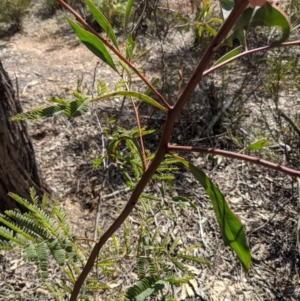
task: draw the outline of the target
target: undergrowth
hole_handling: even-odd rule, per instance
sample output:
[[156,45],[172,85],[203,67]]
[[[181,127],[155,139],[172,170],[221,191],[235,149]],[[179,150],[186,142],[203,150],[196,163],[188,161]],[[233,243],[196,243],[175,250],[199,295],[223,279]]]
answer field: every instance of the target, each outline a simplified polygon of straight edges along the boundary
[[[108,300],[144,300],[150,296],[160,295],[159,300],[167,300],[172,294],[172,286],[176,287],[189,282],[195,277],[186,263],[201,264],[208,264],[210,263],[191,254],[202,245],[193,245],[187,248],[180,248],[180,237],[174,237],[170,231],[163,235],[161,227],[153,228],[152,223],[154,216],[149,211],[149,202],[146,195],[142,198],[146,204],[140,214],[140,228],[138,234],[133,230],[131,224],[126,222],[117,235],[112,236],[111,240],[99,254],[98,259],[83,288],[83,293],[79,296],[79,300],[95,300],[92,298],[100,293]],[[67,216],[59,204],[50,205],[46,195],[41,201],[37,198],[34,189],[30,189],[31,200],[23,199],[13,193],[9,195],[28,212],[23,214],[14,210],[9,210],[0,215],[0,236],[6,240],[0,240],[0,250],[21,254],[23,262],[32,262],[37,266],[38,276],[45,287],[56,300],[64,300],[71,292],[76,279],[86,262],[89,252],[96,242],[86,237],[82,238],[75,235]],[[123,274],[129,269],[136,280],[133,284],[128,283],[129,288],[124,292],[116,288],[125,281]],[[59,268],[60,280],[59,285],[48,271]],[[126,267],[125,261],[136,260],[136,267]],[[97,240],[101,233],[101,229],[97,228]],[[121,283],[115,281],[116,276],[120,279]],[[132,241],[138,241],[137,245],[133,245]],[[180,206],[186,206],[182,202]],[[1,293],[5,296],[5,290]]]
[[[177,217],[172,214],[164,202],[175,204],[183,213],[187,206],[192,210],[198,209],[187,197],[175,194],[173,190],[174,175],[179,169],[188,171],[201,186],[211,203],[224,243],[232,249],[246,273],[250,268],[251,256],[244,227],[238,217],[234,214],[222,193],[202,169],[177,154],[194,152],[229,157],[261,165],[294,176],[300,176],[299,171],[254,157],[243,155],[245,151],[258,151],[269,145],[265,138],[244,145],[235,139],[241,149],[238,153],[207,147],[180,145],[180,138],[176,144],[171,140],[173,129],[181,111],[188,103],[191,95],[203,77],[239,58],[263,49],[248,49],[246,30],[253,28],[258,33],[257,25],[272,27],[264,51],[283,45],[289,36],[291,28],[288,18],[273,5],[262,0],[251,0],[252,8],[247,0],[220,1],[224,25],[219,29],[221,19],[213,17],[209,2],[205,0],[192,21],[174,11],[157,14],[163,8],[154,6],[158,3],[144,1],[137,9],[142,9],[141,17],[134,20],[133,1],[110,1],[105,13],[89,0],[85,0],[88,9],[101,28],[102,34],[96,31],[64,1],[58,0],[60,4],[75,16],[76,20],[66,17],[68,23],[82,43],[110,68],[118,80],[108,85],[99,79],[97,86],[97,96],[93,97],[74,91],[72,100],[53,98],[49,100],[51,106],[47,108],[37,108],[13,117],[14,121],[39,119],[62,114],[69,119],[79,117],[87,112],[90,104],[108,99],[122,99],[123,105],[130,106],[135,116],[136,126],[129,128],[125,126],[117,127],[110,133],[101,129],[103,151],[94,162],[94,167],[101,168],[106,172],[110,164],[117,166],[131,194],[127,203],[111,226],[103,234],[99,229],[92,241],[86,238],[81,242],[73,235],[67,224],[66,215],[56,206],[48,213],[36,206],[35,193],[31,192],[33,204],[14,195],[12,197],[30,211],[22,215],[9,211],[1,218],[6,227],[2,228],[1,235],[9,240],[2,243],[3,248],[10,249],[17,247],[25,248],[24,258],[36,262],[43,280],[47,279],[48,255],[52,255],[57,264],[65,267],[61,270],[66,276],[61,288],[45,284],[54,296],[61,298],[62,292],[68,292],[71,301],[90,297],[90,292],[94,291],[94,297],[101,293],[111,299],[144,300],[150,296],[159,300],[174,300],[173,288],[190,282],[194,277],[186,262],[196,265],[209,264],[204,260],[192,254],[200,245],[182,247],[181,240],[170,230],[164,232],[156,218],[156,213],[160,213],[160,218],[174,224]],[[193,74],[183,85],[183,69],[179,70],[180,80],[179,93],[168,100],[159,91],[159,79],[155,78],[150,81],[145,78],[145,73],[133,64],[139,56],[135,51],[137,42],[136,30],[147,17],[154,17],[157,28],[161,25],[171,26],[169,15],[194,27],[198,36],[204,39],[206,50]],[[141,103],[159,111],[165,121],[156,150],[151,152],[145,142],[147,136],[153,134],[153,130],[142,126],[139,111]],[[116,285],[113,279],[126,273],[119,264],[121,260],[129,261],[133,255],[137,266],[130,270],[137,281],[124,293],[110,290]],[[240,102],[242,98],[230,100],[215,97],[209,104],[211,112],[211,120],[206,129],[207,137],[222,117],[227,117],[224,113],[233,101]],[[116,3],[123,5],[124,31],[127,37],[117,38],[112,25],[113,19],[112,12],[121,12]],[[269,79],[269,90],[275,101],[284,75],[284,69],[281,65],[274,80]],[[138,233],[134,232],[126,219],[138,207]],[[147,87],[133,91],[133,79],[136,75]],[[215,54],[222,46],[228,51],[215,59]],[[146,188],[148,184],[158,187],[157,191]],[[227,91],[227,82],[222,81],[222,90]],[[281,28],[281,35],[273,31],[273,27]],[[200,117],[190,111],[191,119]],[[162,44],[164,37],[158,33],[159,39]],[[236,39],[240,46],[234,47]],[[133,19],[136,26],[130,26]],[[273,61],[271,68],[277,68]],[[238,118],[238,110],[233,115]]]
[[1,0],[0,5],[0,22],[5,22],[3,23],[9,24],[15,28],[15,29],[20,30],[22,29],[23,21],[23,19],[28,12],[31,2],[31,0]]

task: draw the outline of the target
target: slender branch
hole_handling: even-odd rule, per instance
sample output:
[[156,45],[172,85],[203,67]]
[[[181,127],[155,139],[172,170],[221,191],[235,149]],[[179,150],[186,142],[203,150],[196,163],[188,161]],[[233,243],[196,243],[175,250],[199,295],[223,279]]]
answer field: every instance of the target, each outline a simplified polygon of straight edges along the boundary
[[136,106],[132,97],[131,96],[132,105],[135,113],[136,121],[139,133],[140,147],[141,158],[143,163],[144,171],[148,168],[146,157],[145,149],[143,139],[142,132],[141,128],[139,115],[138,110]]
[[298,135],[300,138],[300,130],[297,126],[292,120],[292,119],[287,116],[283,111],[278,108],[278,111],[279,113],[290,125]]
[[[143,164],[144,170],[143,168],[144,172],[148,167],[148,165],[147,163],[145,150],[142,133],[140,122],[140,119],[138,110],[132,97],[130,97],[135,115],[137,126],[139,132],[140,148],[140,153]],[[128,83],[126,83],[126,88],[129,92],[129,89],[130,91]]]
[[[269,45],[267,46],[265,46],[257,48],[251,50],[247,50],[225,61],[217,65],[212,67],[204,72],[203,73],[203,77],[226,65],[231,62],[242,57],[258,52],[271,49],[271,48],[275,48]],[[277,47],[279,47],[300,46],[300,40],[298,40],[296,41],[286,42]]]
[[141,74],[137,68],[133,66],[131,62],[124,57],[109,41],[105,39],[100,35],[82,18],[72,7],[62,0],[57,0],[60,4],[72,14],[80,24],[82,24],[84,28],[93,34],[104,44],[116,55],[131,68],[142,81],[143,81],[168,109],[171,109],[171,107],[165,99],[149,81]]
[[219,31],[208,47],[200,61],[195,71],[181,95],[173,108],[169,109],[166,119],[160,142],[155,155],[154,159],[137,184],[129,200],[121,213],[109,228],[103,235],[93,249],[84,268],[78,278],[74,286],[70,301],[76,301],[81,288],[88,274],[92,268],[99,252],[105,243],[122,224],[130,214],[135,206],[141,194],[148,183],[163,160],[168,149],[168,145],[175,122],[181,110],[196,86],[201,79],[204,71],[210,62],[217,48],[226,37],[242,13],[248,5],[248,0],[236,0],[235,5],[231,13],[223,24]]
[[209,153],[231,158],[245,161],[250,162],[254,164],[263,166],[268,168],[271,169],[282,172],[291,176],[300,177],[300,171],[290,168],[268,161],[259,158],[246,155],[229,151],[219,149],[209,148],[193,147],[188,146],[168,145],[168,151],[173,151],[190,152]]

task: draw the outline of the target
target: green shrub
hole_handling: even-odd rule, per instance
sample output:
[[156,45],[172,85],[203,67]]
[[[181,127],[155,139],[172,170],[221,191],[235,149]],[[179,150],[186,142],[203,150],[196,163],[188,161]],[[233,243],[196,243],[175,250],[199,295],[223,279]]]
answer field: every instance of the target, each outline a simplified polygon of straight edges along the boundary
[[20,30],[22,29],[22,24],[24,16],[27,14],[29,6],[31,2],[31,0],[1,0],[0,3],[0,22],[4,22],[12,25],[15,29]]
[[[24,199],[13,193],[9,194],[15,201],[28,210],[23,214],[16,210],[9,210],[0,215],[0,222],[4,225],[0,227],[0,251],[13,252],[22,256],[23,262],[31,262],[36,265],[38,275],[44,286],[56,300],[65,300],[63,296],[70,296],[75,281],[85,264],[90,250],[94,241],[90,239],[77,237],[73,232],[67,215],[58,203],[50,205],[46,195],[40,201],[36,195],[34,189],[30,188],[30,200]],[[138,235],[133,230],[129,223],[125,223],[118,236],[113,236],[106,248],[99,254],[98,261],[86,282],[84,293],[80,295],[80,300],[94,300],[92,296],[99,291],[105,292],[105,300],[124,300],[124,294],[114,287],[116,274],[123,274],[124,261],[135,257],[136,265],[137,281],[128,288],[125,295],[128,300],[143,300],[149,296],[154,296],[163,289],[174,288],[189,282],[195,277],[189,270],[187,262],[195,264],[210,264],[206,261],[192,255],[194,250],[198,249],[201,245],[194,245],[187,248],[179,248],[181,238],[176,236],[173,242],[171,233],[167,232],[162,239],[161,234],[161,227],[155,229],[155,231],[147,226],[147,220],[150,216],[143,215],[141,219],[141,225]],[[50,276],[50,272],[54,265],[61,277],[61,281],[58,285]],[[8,292],[0,288],[0,295],[7,296]],[[130,243],[134,240],[139,241],[136,248]],[[94,230],[99,234],[101,228]],[[100,276],[105,274],[105,280]]]

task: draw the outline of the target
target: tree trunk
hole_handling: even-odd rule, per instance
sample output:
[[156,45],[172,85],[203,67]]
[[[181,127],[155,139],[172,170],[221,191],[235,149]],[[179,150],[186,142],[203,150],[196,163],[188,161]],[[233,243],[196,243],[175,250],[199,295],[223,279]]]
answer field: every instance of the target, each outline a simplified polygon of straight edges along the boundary
[[19,208],[15,201],[8,196],[8,192],[13,192],[24,198],[29,198],[29,188],[34,187],[38,195],[43,195],[43,189],[42,184],[39,178],[38,171],[35,159],[34,149],[28,135],[25,122],[11,122],[11,117],[22,112],[22,109],[18,98],[16,99],[12,84],[7,73],[4,69],[0,60],[0,213],[10,209]]

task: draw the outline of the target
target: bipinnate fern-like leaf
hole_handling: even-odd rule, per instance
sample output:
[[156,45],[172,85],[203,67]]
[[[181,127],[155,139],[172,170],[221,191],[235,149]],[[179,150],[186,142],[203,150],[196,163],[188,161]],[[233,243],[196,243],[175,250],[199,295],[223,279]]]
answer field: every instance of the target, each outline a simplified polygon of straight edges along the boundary
[[58,264],[62,266],[63,265],[65,264],[65,260],[66,256],[65,251],[58,240],[56,239],[51,239],[48,243],[48,247],[53,256]]
[[166,245],[170,242],[171,238],[170,235],[170,231],[168,231],[164,237],[160,245],[162,246],[160,247],[165,247],[166,249]]
[[176,277],[165,278],[164,281],[177,286],[181,284],[187,283],[194,278],[192,276],[188,276],[184,278],[174,278]]
[[[100,96],[104,94],[104,93],[108,91],[108,88],[106,83],[105,82],[98,79],[97,82],[97,90],[98,96]],[[124,87],[124,84],[123,85]]]
[[175,249],[178,245],[180,241],[180,240],[179,236],[178,238],[176,238],[170,247],[169,252],[172,253],[173,253]]
[[32,121],[48,117],[52,117],[63,112],[66,108],[66,106],[62,105],[58,105],[56,106],[52,106],[45,108],[36,108],[29,111],[18,114],[12,117],[11,120],[14,121],[28,120]]
[[59,221],[60,230],[61,229],[62,229],[64,233],[64,234],[68,236],[71,232],[71,226],[69,222],[68,218],[66,214],[61,208],[60,206],[56,205],[55,205],[52,210],[52,214],[56,216]]
[[25,232],[24,230],[19,228],[19,226],[15,223],[8,217],[3,216],[3,218],[0,214],[0,222],[5,225],[5,226],[9,228],[20,235],[24,236],[24,238],[31,241],[35,241],[35,238],[29,234],[27,230],[25,228]]
[[68,106],[66,105],[70,102],[67,100],[56,97],[50,97],[52,98],[48,98],[47,101],[51,103],[54,103],[59,104],[64,106]]
[[69,262],[73,264],[74,264],[75,267],[77,267],[75,263],[78,262],[78,257],[76,253],[75,248],[71,245],[67,245],[65,248],[66,253],[66,257],[68,261]]
[[171,277],[173,273],[172,268],[168,266],[165,258],[164,257],[160,257],[158,260],[158,262],[160,269],[160,274],[161,274],[165,277],[162,279],[165,279],[167,277]]
[[39,225],[36,224],[33,219],[26,216],[26,214],[21,214],[20,212],[12,210],[10,210],[5,212],[6,215],[15,221],[19,228],[21,228],[24,233],[28,233],[29,234],[36,239],[40,238],[45,239],[49,238],[49,236],[48,232],[44,228]]
[[146,200],[158,201],[161,200],[157,197],[150,194],[144,193],[142,193],[140,198],[142,198]]
[[56,300],[60,301],[64,301],[65,299],[64,297],[65,293],[61,290],[58,288],[49,283],[45,282],[44,281],[44,285],[50,293],[55,299]]
[[[114,91],[117,91],[124,88],[124,85],[125,87],[128,81],[124,80],[121,80],[117,82],[114,87]],[[104,92],[106,92],[105,90]]]
[[[68,279],[70,282],[74,284],[76,280],[74,277],[74,275],[71,270],[65,267],[64,269],[63,267],[63,270],[65,274],[65,275]],[[76,274],[77,276],[77,273]]]
[[32,213],[31,218],[36,220],[36,223],[40,226],[44,228],[50,235],[56,235],[60,228],[58,223],[53,220],[47,213],[36,205],[34,204],[30,204],[27,200],[22,198],[15,194],[11,193],[7,194],[11,197],[22,206]]
[[51,236],[56,236],[61,232],[59,224],[55,220],[50,217],[50,215],[43,210],[35,206],[36,208],[36,212],[35,210],[34,216],[39,224],[43,227],[48,231],[50,237]]
[[129,300],[136,301],[143,301],[150,296],[155,294],[164,288],[164,282],[157,276],[149,276],[139,281],[127,290],[125,297]]
[[[104,290],[108,290],[110,287],[106,285],[95,284],[93,285],[89,285],[83,286],[83,290],[88,291],[95,291]],[[91,298],[87,299],[90,300],[90,299]]]
[[33,204],[37,204],[38,202],[38,198],[39,200],[37,193],[36,195],[36,191],[34,187],[30,187],[32,188],[29,188],[29,192],[30,198]]
[[69,293],[70,295],[72,291],[72,288],[65,283],[63,282],[59,284],[63,287],[64,291]]
[[87,99],[85,100],[81,99],[77,99],[76,101],[73,101],[69,103],[66,107],[64,111],[65,116],[68,118],[76,117],[81,116],[88,111],[89,103],[91,102]]
[[116,261],[114,259],[110,258],[105,258],[107,259],[104,259],[100,261],[95,265],[100,268],[101,268],[103,273],[104,273],[110,269],[111,268],[116,266]]
[[41,242],[36,245],[36,252],[38,260],[37,263],[39,268],[39,272],[42,279],[44,280],[48,278],[48,270],[47,272],[48,264],[48,258],[47,247],[45,242]]
[[[33,203],[14,194],[10,194],[11,197],[29,211],[23,214],[16,210],[5,211],[5,214],[0,214],[0,221],[4,226],[0,227],[0,237],[5,238],[7,241],[0,240],[0,250],[9,250],[17,248],[22,250],[23,259],[26,261],[34,261],[38,267],[40,276],[44,281],[48,276],[48,260],[49,262],[50,253],[57,263],[62,266],[67,262],[71,263],[75,263],[78,257],[75,249],[72,235],[70,233],[70,226],[65,213],[56,204],[50,215],[37,206],[38,201],[34,190],[30,190],[31,201],[35,203]],[[47,198],[43,198],[45,203]]]
[[35,245],[31,244],[27,246],[23,251],[23,259],[26,261],[34,261],[38,259],[37,251],[36,250]]
[[130,241],[130,231],[129,227],[126,226],[124,229],[123,233],[124,243],[125,243],[126,255],[129,255],[131,253],[132,247]]
[[26,242],[22,239],[18,238],[20,237],[15,236],[13,230],[11,230],[2,226],[0,226],[0,237],[2,237],[8,240],[17,244],[18,245],[25,246],[26,244]]
[[137,261],[137,267],[138,275],[139,279],[145,278],[146,277],[147,269],[147,259],[144,257],[142,257],[138,256]]
[[158,273],[155,261],[152,257],[148,257],[150,258],[147,258],[148,269],[150,276],[154,276],[158,275]]
[[82,95],[78,93],[74,92],[74,95],[77,99],[73,101],[69,101],[58,99],[54,99],[50,100],[51,102],[58,103],[58,105],[44,108],[35,108],[29,111],[18,114],[12,117],[12,121],[30,120],[31,121],[37,120],[43,118],[48,118],[62,113],[68,118],[76,117],[81,116],[88,111],[89,104],[90,102],[87,96]]
[[175,267],[184,272],[188,272],[188,270],[186,266],[178,260],[175,258],[170,258],[170,260],[174,265]]
[[9,251],[9,250],[13,250],[14,248],[14,247],[10,241],[2,240],[0,238],[0,250]]
[[190,261],[195,263],[209,265],[211,264],[207,261],[201,258],[193,256],[182,254],[178,254],[178,257],[184,260]]
[[157,174],[152,177],[153,180],[162,181],[172,181],[176,178],[172,175],[167,175],[169,174],[161,175],[157,175]]
[[[14,194],[10,194],[17,202],[27,209],[26,213],[22,214],[18,211],[6,211],[5,214],[0,215],[0,220],[4,226],[0,227],[0,250],[21,250],[23,260],[34,262],[37,267],[40,277],[51,294],[56,300],[65,300],[65,293],[71,293],[76,280],[86,262],[88,255],[86,247],[76,243],[76,238],[71,232],[71,228],[66,213],[56,204],[49,213],[44,210],[49,207],[45,206],[47,200],[45,197],[41,209],[39,206],[39,202],[33,189],[30,193],[31,202]],[[61,266],[65,276],[63,281],[56,287],[44,282],[48,277],[49,263],[51,258],[55,259],[56,263]],[[116,258],[107,256],[107,252],[103,255],[100,254],[96,267],[101,269],[101,273],[107,275],[115,274]],[[84,288],[85,291],[96,291],[110,289],[110,286],[99,284],[99,280],[92,278],[88,278],[96,281],[87,283]],[[120,254],[123,250],[120,245],[119,238],[116,237],[107,251],[113,250],[113,254]],[[90,296],[88,294],[80,296],[80,300],[90,300]],[[130,245],[130,229],[128,229],[125,236]],[[3,238],[7,240],[1,240]]]

